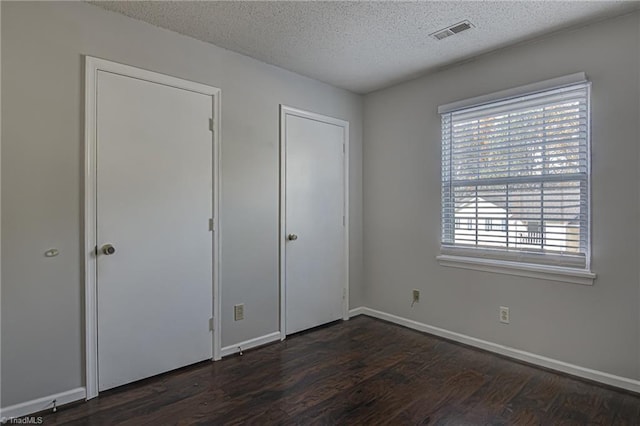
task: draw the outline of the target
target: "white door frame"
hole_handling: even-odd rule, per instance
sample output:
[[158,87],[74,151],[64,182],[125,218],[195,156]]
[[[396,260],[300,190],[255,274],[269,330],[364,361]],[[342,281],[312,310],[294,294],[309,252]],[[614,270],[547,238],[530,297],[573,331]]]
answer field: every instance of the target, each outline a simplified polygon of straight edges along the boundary
[[307,111],[280,104],[280,221],[279,244],[279,256],[280,260],[279,271],[280,306],[280,330],[281,340],[286,339],[286,255],[285,250],[286,232],[286,119],[288,115],[309,119],[338,126],[343,128],[344,152],[343,162],[344,178],[344,212],[345,220],[344,245],[345,251],[343,305],[343,320],[349,320],[349,122],[347,121]]
[[219,257],[220,224],[219,217],[220,175],[220,151],[219,147],[221,90],[217,88],[146,70],[98,58],[85,56],[85,130],[84,153],[84,272],[85,294],[85,370],[86,400],[98,396],[98,356],[97,347],[98,343],[97,326],[97,259],[95,253],[97,242],[97,211],[96,207],[97,191],[96,183],[97,87],[97,72],[102,71],[147,81],[211,96],[213,113],[212,133],[213,153],[212,165],[213,179],[213,230],[212,235],[213,257],[213,298],[212,302],[213,322],[212,344],[214,360],[219,360],[221,356],[220,310],[221,306],[219,287],[220,266]]

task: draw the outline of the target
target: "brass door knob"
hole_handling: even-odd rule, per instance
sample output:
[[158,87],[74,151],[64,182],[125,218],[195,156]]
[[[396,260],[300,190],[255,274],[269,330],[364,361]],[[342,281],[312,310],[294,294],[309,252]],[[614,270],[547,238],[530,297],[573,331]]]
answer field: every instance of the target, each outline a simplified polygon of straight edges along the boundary
[[102,248],[102,252],[106,255],[111,255],[115,253],[115,247],[111,244],[104,244]]
[[293,241],[298,239],[298,236],[295,234],[289,234],[288,236],[288,240]]

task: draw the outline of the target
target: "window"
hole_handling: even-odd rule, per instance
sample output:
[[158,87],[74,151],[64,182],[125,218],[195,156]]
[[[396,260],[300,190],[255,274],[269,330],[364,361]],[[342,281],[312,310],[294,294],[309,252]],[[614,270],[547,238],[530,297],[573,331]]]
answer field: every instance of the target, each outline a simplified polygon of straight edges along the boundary
[[506,232],[506,219],[486,218],[485,221],[485,231],[502,232]]
[[[590,131],[590,83],[584,80],[502,97],[465,106],[441,107],[442,137],[442,253],[447,254],[583,269],[588,269],[589,257]],[[459,226],[461,217],[469,226]]]
[[491,218],[487,218],[485,221],[485,230],[488,231],[493,231],[494,227],[493,223],[493,219]]

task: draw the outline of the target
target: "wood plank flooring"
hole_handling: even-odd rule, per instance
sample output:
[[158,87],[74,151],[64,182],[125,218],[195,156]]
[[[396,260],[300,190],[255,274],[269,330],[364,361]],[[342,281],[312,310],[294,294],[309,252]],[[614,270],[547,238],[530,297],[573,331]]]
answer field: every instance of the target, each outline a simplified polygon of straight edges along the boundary
[[99,398],[65,408],[44,417],[43,424],[86,425],[222,425],[245,424],[328,425],[487,425],[640,425],[640,395],[608,388],[544,370],[368,317],[360,316],[353,319],[293,336],[284,341],[215,362],[206,362],[102,393]]

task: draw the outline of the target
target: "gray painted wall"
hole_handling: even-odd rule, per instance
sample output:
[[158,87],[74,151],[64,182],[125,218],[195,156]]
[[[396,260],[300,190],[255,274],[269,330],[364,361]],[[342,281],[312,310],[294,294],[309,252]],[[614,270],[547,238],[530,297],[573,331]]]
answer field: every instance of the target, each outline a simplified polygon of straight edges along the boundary
[[[81,255],[83,127],[83,54],[101,57],[222,88],[222,158],[221,243],[222,338],[223,347],[278,330],[279,311],[277,231],[278,227],[278,131],[279,103],[350,120],[351,265],[351,306],[362,305],[362,97],[178,34],[82,3],[2,3],[2,163],[2,407],[84,386],[82,259]],[[238,303],[245,303],[245,321],[233,322],[231,308]],[[53,259],[44,258],[43,252],[50,247],[57,247],[61,254]]]
[[[634,379],[640,378],[639,329],[639,151],[639,16],[634,14],[602,22],[480,57],[464,64],[365,96],[364,139],[364,229],[366,306],[456,332],[586,367]],[[593,287],[438,266],[440,219],[440,120],[437,111],[438,105],[584,70],[592,82],[593,271],[599,275]],[[498,309],[501,305],[510,307],[511,324],[505,325],[498,323]],[[410,308],[412,288],[421,289],[421,302]]]

